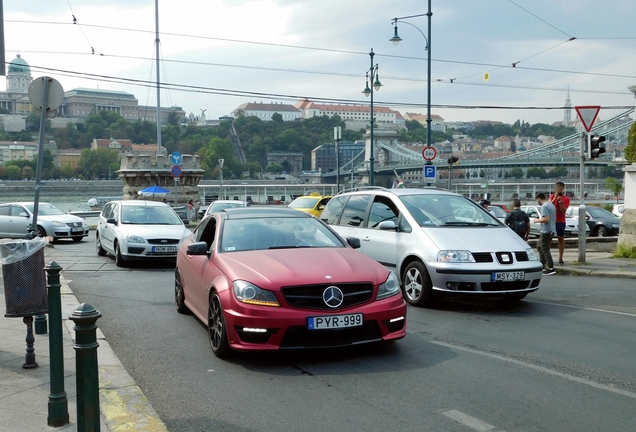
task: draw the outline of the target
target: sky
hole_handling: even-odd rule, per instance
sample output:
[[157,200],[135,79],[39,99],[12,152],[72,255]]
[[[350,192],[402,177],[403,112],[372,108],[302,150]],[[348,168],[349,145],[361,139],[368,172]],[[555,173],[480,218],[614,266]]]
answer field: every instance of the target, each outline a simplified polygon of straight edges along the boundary
[[[181,106],[187,114],[206,110],[207,119],[227,115],[243,103],[255,101],[293,103],[302,97],[369,103],[363,94],[366,73],[371,67],[369,52],[372,47],[383,87],[375,95],[375,104],[388,104],[402,112],[426,112],[427,53],[425,35],[428,30],[427,17],[415,17],[397,25],[402,42],[396,47],[389,40],[393,35],[392,18],[427,13],[426,0],[188,0],[159,0],[161,80],[171,88],[161,92],[161,106]],[[636,2],[629,0],[432,0],[431,73],[433,111],[448,121],[496,120],[512,123],[518,119],[531,123],[560,121],[563,117],[563,107],[569,86],[573,105],[602,105],[601,118],[607,118],[622,111],[616,107],[636,106],[636,100],[627,87],[636,85]],[[156,105],[155,34],[155,0],[4,0],[5,44],[7,63],[19,53],[31,65],[33,77],[52,75],[67,90],[79,87],[121,90],[135,94],[141,105]],[[6,88],[5,78],[0,78],[0,89]]]

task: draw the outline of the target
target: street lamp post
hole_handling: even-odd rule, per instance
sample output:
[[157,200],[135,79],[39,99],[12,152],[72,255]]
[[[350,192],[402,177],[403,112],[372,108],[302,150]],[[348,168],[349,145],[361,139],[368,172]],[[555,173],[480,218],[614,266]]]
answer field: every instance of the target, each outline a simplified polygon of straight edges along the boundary
[[[369,183],[370,187],[374,185],[374,125],[375,121],[374,114],[374,90],[379,91],[382,85],[379,80],[378,68],[378,64],[374,64],[374,53],[372,48],[369,54],[370,58],[370,68],[366,74],[366,85],[363,94],[368,97],[370,96],[370,154],[369,161],[370,165]],[[373,83],[370,88],[369,82]]]
[[336,155],[336,195],[340,190],[340,170],[339,143],[341,139],[341,126],[335,126],[334,129],[335,151]]
[[[398,30],[397,25],[398,21],[416,28],[422,35],[426,42],[425,50],[427,50],[427,117],[426,121],[427,125],[427,146],[431,146],[431,125],[432,121],[431,114],[431,19],[432,15],[431,6],[431,0],[428,0],[428,12],[425,14],[420,14],[402,17],[397,17],[393,19],[394,31],[394,35],[390,40],[395,46],[402,40],[398,34]],[[412,18],[427,16],[428,18],[428,37],[416,26],[404,20]]]

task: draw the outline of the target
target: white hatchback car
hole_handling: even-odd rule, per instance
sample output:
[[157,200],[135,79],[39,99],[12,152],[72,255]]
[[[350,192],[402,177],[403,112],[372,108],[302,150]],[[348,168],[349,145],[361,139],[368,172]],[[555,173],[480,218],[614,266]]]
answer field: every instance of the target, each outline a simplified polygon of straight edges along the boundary
[[98,255],[103,256],[109,253],[115,256],[115,262],[117,266],[124,267],[128,261],[147,259],[176,259],[178,247],[191,233],[185,226],[180,217],[167,204],[153,201],[133,200],[123,200],[108,202],[103,208],[99,218],[96,233],[96,250]]
[[489,212],[466,197],[451,192],[432,189],[402,189],[362,188],[356,191],[342,193],[333,197],[322,212],[320,219],[328,224],[344,238],[355,237],[361,239],[361,251],[394,272],[400,280],[406,301],[412,305],[423,306],[429,305],[436,295],[505,298],[518,301],[539,288],[543,270],[536,253],[526,242]]

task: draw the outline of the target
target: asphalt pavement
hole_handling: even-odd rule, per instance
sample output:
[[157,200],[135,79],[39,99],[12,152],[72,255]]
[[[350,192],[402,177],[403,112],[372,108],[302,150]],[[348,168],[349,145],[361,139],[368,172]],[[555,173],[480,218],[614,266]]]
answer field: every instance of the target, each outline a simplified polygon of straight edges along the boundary
[[636,285],[631,278],[586,277],[567,275],[543,277],[541,288],[518,304],[506,305],[493,301],[473,302],[441,301],[432,309],[408,308],[408,337],[395,343],[334,350],[298,351],[261,354],[240,354],[228,362],[215,358],[208,345],[206,328],[191,315],[178,315],[173,304],[173,268],[165,264],[146,264],[126,269],[115,268],[112,257],[96,257],[92,238],[80,243],[56,245],[56,249],[66,251],[57,261],[65,268],[64,274],[79,301],[90,303],[104,314],[98,323],[105,337],[170,431],[322,431],[331,430],[376,431],[398,430],[411,431],[547,431],[633,431],[636,420],[636,379],[634,334],[636,330]]

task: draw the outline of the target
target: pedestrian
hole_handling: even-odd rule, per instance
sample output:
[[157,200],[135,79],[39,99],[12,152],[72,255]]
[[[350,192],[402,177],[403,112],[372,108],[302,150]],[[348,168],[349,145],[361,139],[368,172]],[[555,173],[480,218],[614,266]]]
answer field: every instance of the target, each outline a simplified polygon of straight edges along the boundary
[[191,221],[195,221],[195,212],[193,203],[192,199],[190,199],[187,206],[187,217],[189,222]]
[[485,198],[480,200],[479,205],[481,206],[494,216],[495,216],[494,212],[489,208],[491,203],[488,199]]
[[526,212],[520,209],[521,203],[519,199],[514,199],[512,203],[513,210],[508,213],[505,218],[504,223],[514,231],[522,238],[527,242],[529,238],[530,228],[530,219]]
[[563,182],[559,181],[555,183],[555,191],[550,195],[548,199],[556,208],[556,235],[558,240],[559,260],[559,265],[564,265],[563,257],[565,246],[565,241],[564,236],[566,224],[566,218],[565,213],[570,204],[570,198],[564,193],[565,185]]
[[552,203],[548,201],[543,193],[538,193],[536,196],[537,203],[541,206],[541,217],[533,220],[533,222],[542,225],[539,229],[540,233],[539,239],[537,247],[539,254],[540,261],[544,268],[543,275],[551,275],[556,274],[553,260],[550,249],[551,247],[551,242],[556,230],[555,224],[556,218],[556,209]]

